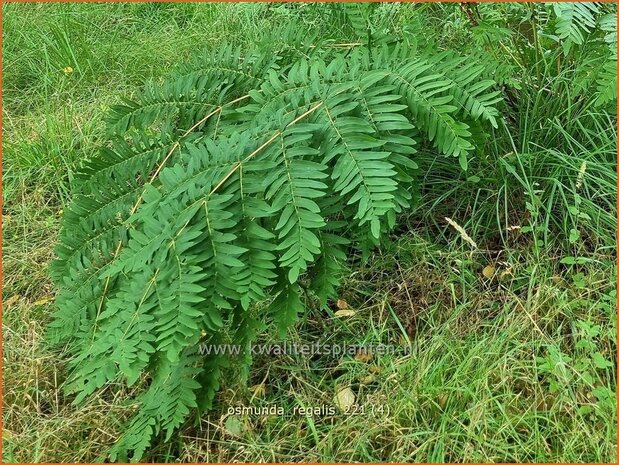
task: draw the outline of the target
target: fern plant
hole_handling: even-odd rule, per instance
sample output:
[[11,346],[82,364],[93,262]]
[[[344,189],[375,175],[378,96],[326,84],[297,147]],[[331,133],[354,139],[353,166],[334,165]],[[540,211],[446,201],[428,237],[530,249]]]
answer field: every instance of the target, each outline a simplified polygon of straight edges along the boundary
[[[561,42],[565,56],[569,54],[574,48],[582,46],[589,41],[593,47],[588,51],[588,55],[591,59],[591,66],[584,67],[584,79],[585,83],[592,75],[596,92],[596,98],[593,102],[595,106],[608,108],[612,111],[616,108],[617,92],[617,23],[616,6],[611,4],[576,2],[552,3],[555,20],[555,30],[556,36]],[[604,42],[606,46],[599,47]]]
[[[317,297],[324,306],[334,294],[350,249],[369,250],[394,226],[398,213],[410,208],[416,194],[416,149],[421,146],[457,160],[464,169],[475,150],[475,137],[497,123],[500,92],[495,87],[491,69],[454,54],[419,50],[385,37],[371,47],[299,39],[287,30],[248,51],[226,45],[204,52],[161,84],[148,83],[139,95],[113,108],[109,115],[109,143],[80,171],[71,204],[65,211],[53,274],[59,288],[53,332],[55,341],[69,346],[72,355],[66,389],[80,402],[114,382],[136,387],[138,409],[110,453],[111,460],[140,460],[155,436],[164,433],[167,440],[192,412],[210,409],[229,357],[219,354],[200,356],[197,345],[230,342],[246,347],[260,330],[272,323],[284,334],[304,310],[304,292]],[[267,302],[254,312],[255,302]],[[252,361],[247,352],[243,363]]]

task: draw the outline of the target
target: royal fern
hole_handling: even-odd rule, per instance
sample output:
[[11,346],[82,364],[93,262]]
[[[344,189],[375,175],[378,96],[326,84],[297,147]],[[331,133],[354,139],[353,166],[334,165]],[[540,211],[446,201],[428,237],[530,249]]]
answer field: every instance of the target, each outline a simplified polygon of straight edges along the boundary
[[[67,344],[73,354],[66,389],[79,402],[111,383],[137,385],[139,410],[111,451],[111,460],[140,460],[155,435],[164,432],[168,439],[194,409],[205,410],[213,405],[221,371],[231,362],[225,355],[199,356],[198,345],[227,341],[246,347],[268,324],[274,324],[283,335],[304,310],[305,297],[315,295],[323,306],[334,296],[350,250],[372,248],[394,226],[397,214],[410,208],[415,197],[417,170],[415,155],[419,147],[459,159],[462,166],[476,152],[470,126],[497,126],[499,95],[487,69],[455,54],[416,50],[387,39],[370,46],[354,44],[344,48],[328,44],[272,40],[270,48],[260,44],[255,50],[240,50],[227,45],[203,53],[160,85],[148,84],[140,95],[113,108],[108,118],[110,143],[81,169],[71,205],[66,209],[53,274],[59,288],[53,332],[56,342]],[[249,363],[251,359],[246,352],[239,362]]]
[[554,12],[556,16],[556,34],[563,42],[566,53],[568,52],[573,44],[582,45],[588,33],[595,27],[596,23],[595,17],[599,11],[599,7],[596,3],[578,2],[572,2],[558,3],[553,3]]
[[[616,10],[613,5],[599,3],[569,2],[568,3],[552,3],[555,16],[555,33],[561,41],[566,55],[576,47],[582,46],[587,42],[591,42],[592,47],[588,54],[590,65],[583,67],[585,77],[581,78],[587,87],[596,87],[596,97],[593,101],[595,106],[608,108],[612,110],[616,107],[617,93],[617,21]],[[601,42],[605,43],[607,47],[598,47]],[[593,78],[594,82],[588,83],[589,76]]]

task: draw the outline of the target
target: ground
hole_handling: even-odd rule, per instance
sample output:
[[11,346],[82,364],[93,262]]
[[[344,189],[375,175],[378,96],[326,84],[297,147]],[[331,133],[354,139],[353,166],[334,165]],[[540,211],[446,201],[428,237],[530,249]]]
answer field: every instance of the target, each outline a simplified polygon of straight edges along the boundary
[[[353,256],[339,301],[326,312],[309,302],[307,315],[288,337],[291,343],[392,344],[403,350],[391,355],[356,354],[336,357],[256,356],[246,385],[232,369],[218,396],[215,409],[196,422],[189,422],[169,443],[156,445],[147,459],[158,461],[256,462],[313,461],[410,462],[616,462],[616,119],[598,110],[561,123],[564,114],[549,103],[528,109],[532,129],[516,117],[527,134],[512,142],[514,154],[503,151],[497,142],[468,175],[441,159],[422,180],[424,196],[416,209],[401,217],[389,243],[363,263]],[[104,112],[122,96],[136,91],[145,79],[159,79],[201,47],[219,42],[224,38],[241,43],[254,41],[270,25],[298,13],[291,7],[256,5],[146,4],[3,4],[3,158],[2,369],[3,461],[8,462],[87,462],[103,459],[132,409],[127,389],[112,387],[78,407],[62,391],[66,358],[62,349],[50,348],[44,337],[53,309],[54,287],[47,273],[75,167],[104,141]],[[295,415],[295,407],[333,406],[343,389],[354,396],[355,415]],[[284,415],[248,416],[227,412],[231,406],[282,406]],[[556,230],[566,226],[568,205],[582,221],[567,243],[555,238]],[[453,22],[440,27],[443,40],[458,44],[458,10],[452,9]],[[545,182],[550,178],[562,181],[550,197]],[[534,216],[546,229],[530,228]],[[308,14],[308,28],[319,17]],[[547,116],[555,110],[557,126]],[[277,342],[264,335],[264,343]]]

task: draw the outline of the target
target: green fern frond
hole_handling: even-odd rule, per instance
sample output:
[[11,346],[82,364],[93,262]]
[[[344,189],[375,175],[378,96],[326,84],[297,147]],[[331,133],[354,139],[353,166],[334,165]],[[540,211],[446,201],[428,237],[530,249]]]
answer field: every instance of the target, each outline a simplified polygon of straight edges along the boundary
[[572,44],[582,45],[585,39],[585,35],[589,33],[595,27],[596,23],[595,17],[599,10],[599,6],[592,2],[555,2],[553,6],[556,19],[556,23],[555,28],[557,36],[564,41],[564,47],[566,54],[570,49]]
[[391,80],[397,86],[397,90],[404,98],[407,103],[417,125],[426,132],[428,140],[432,141],[440,152],[458,157],[466,156],[474,148],[469,139],[471,135],[468,125],[462,121],[458,121],[451,115],[459,108],[452,104],[455,95],[451,92],[454,86],[453,81],[440,74],[430,74],[431,65],[418,59],[413,59],[395,70],[390,76]]
[[[273,325],[281,335],[303,315],[306,299],[317,297],[323,307],[335,296],[349,254],[359,250],[365,257],[395,225],[397,214],[410,208],[417,195],[418,166],[414,157],[419,146],[459,159],[463,167],[475,147],[469,124],[478,132],[497,122],[499,94],[485,69],[453,54],[425,54],[399,43],[381,42],[380,46],[337,50],[322,42],[309,45],[299,37],[294,48],[281,47],[275,40],[268,53],[255,48],[244,52],[227,44],[194,59],[161,84],[148,84],[142,93],[112,111],[109,119],[112,144],[84,165],[63,222],[53,275],[59,288],[54,333],[73,353],[67,389],[79,402],[113,382],[139,386],[136,415],[110,453],[112,459],[139,461],[155,436],[163,432],[168,439],[193,411],[212,408],[223,372],[230,363],[231,355],[199,353],[199,344],[219,344],[230,339],[245,348],[238,360],[247,369],[251,360],[247,347],[266,326]],[[267,311],[257,311],[266,302]]]
[[297,283],[291,284],[287,279],[283,278],[280,282],[276,289],[278,293],[271,303],[268,310],[271,317],[278,331],[279,337],[284,337],[287,331],[297,320],[299,315],[303,312],[304,308],[300,295],[301,291],[300,287]]
[[613,103],[613,109],[617,100],[617,62],[615,58],[606,62],[598,75],[596,82],[597,92],[597,97],[594,102],[596,106],[604,106],[610,103]]
[[362,40],[367,40],[370,29],[371,28],[370,17],[372,5],[368,3],[346,3],[341,5],[343,8],[344,13],[356,37]]

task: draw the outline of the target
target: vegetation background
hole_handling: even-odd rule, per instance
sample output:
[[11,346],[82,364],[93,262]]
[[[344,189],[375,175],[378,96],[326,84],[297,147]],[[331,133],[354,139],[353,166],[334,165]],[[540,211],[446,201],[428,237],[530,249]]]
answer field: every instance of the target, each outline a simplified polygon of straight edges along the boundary
[[[409,355],[321,357],[256,357],[249,386],[239,386],[233,368],[218,397],[217,408],[195,425],[191,422],[168,443],[154,447],[147,459],[158,461],[256,462],[319,461],[616,462],[616,67],[616,10],[614,4],[596,5],[593,24],[548,5],[511,3],[468,6],[453,4],[379,4],[368,10],[368,28],[388,29],[442,49],[477,53],[495,62],[504,82],[505,101],[500,125],[463,172],[454,160],[436,156],[429,150],[421,155],[423,196],[415,210],[402,218],[390,242],[362,266],[352,268],[331,315],[312,310],[290,336],[291,343],[399,344],[412,348]],[[285,23],[338,40],[355,37],[339,5],[307,4],[121,4],[3,4],[3,270],[2,281],[3,303],[3,462],[87,462],[102,459],[134,407],[121,389],[74,407],[60,389],[65,375],[63,354],[50,351],[43,339],[53,306],[54,291],[47,270],[75,168],[104,141],[104,113],[124,95],[131,95],[148,79],[159,80],[197,51],[225,40],[241,45],[255,42]],[[313,407],[331,405],[344,388],[365,414],[308,417],[290,414],[295,406]],[[285,416],[228,415],[228,406],[283,406]],[[335,317],[338,306],[352,310],[347,317]]]

